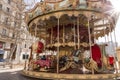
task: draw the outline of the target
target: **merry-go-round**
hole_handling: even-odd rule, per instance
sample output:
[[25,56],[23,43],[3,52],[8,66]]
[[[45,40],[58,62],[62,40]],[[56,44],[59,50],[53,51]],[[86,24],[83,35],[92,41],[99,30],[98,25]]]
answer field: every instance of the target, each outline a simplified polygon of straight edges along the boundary
[[105,36],[105,42],[109,41],[111,40],[106,37],[111,35],[111,32],[114,32],[115,26],[118,18],[117,15],[111,16],[111,13],[108,12],[111,11],[111,5],[110,1],[106,0],[43,0],[45,1],[38,2],[34,7],[34,8],[27,12],[26,15],[25,20],[28,26],[27,28],[30,33],[34,36],[40,39],[37,41],[30,47],[31,51],[29,58],[29,59],[25,64],[25,68],[21,73],[26,76],[30,77],[48,79],[54,79],[77,80],[82,79],[80,80],[87,79],[87,80],[94,79],[92,80],[98,79],[103,80],[101,79],[107,80],[114,79],[120,76],[118,69],[117,58],[114,56],[111,57],[106,51],[105,48],[107,45],[106,43],[102,44],[98,44],[97,41],[99,37],[101,37]]

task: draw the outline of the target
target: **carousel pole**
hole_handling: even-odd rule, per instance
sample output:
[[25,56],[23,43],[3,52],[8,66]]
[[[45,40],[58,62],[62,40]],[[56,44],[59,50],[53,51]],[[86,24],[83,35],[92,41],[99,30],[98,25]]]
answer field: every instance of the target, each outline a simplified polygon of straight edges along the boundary
[[[106,38],[105,34],[106,36],[106,32],[104,28],[104,32],[105,44],[107,42]],[[104,18],[103,20],[103,26],[104,24]]]
[[[118,73],[118,67],[116,62],[117,62],[117,58],[116,58],[116,52],[114,52],[115,68],[117,74]],[[112,42],[112,48],[113,48],[113,51],[115,51],[115,48],[113,43],[112,34],[111,32],[112,32],[111,27],[109,26],[109,30],[110,30],[110,37]],[[110,24],[109,24],[110,25]]]
[[51,28],[51,40],[50,41],[52,42],[50,42],[52,45],[53,38],[52,34],[53,36],[53,28]]
[[[46,33],[45,40],[46,41],[47,41],[47,26],[45,24],[46,29],[45,27],[46,30],[45,35]],[[47,43],[45,41],[44,47],[44,51],[46,49],[47,45]]]
[[96,43],[96,36],[94,31],[93,33],[94,39],[94,43]]
[[97,35],[97,42],[100,43],[99,37]]
[[[104,36],[105,42],[104,40],[105,44],[103,45],[102,46],[102,60],[103,61],[104,57],[108,57],[106,55],[105,46],[107,45],[105,45],[107,41],[106,39],[106,35],[105,37],[106,33],[105,29],[106,29],[107,28],[103,29]],[[105,69],[105,65],[104,65],[102,61],[102,71],[103,70]],[[104,17],[103,19],[103,26],[104,24]],[[107,66],[108,64],[108,58],[107,60]]]
[[[120,66],[119,68],[119,62],[117,57],[116,58],[117,63],[116,63],[117,65],[117,69],[119,70]],[[115,29],[112,31],[114,32],[114,36],[115,42],[117,42],[116,37]],[[115,54],[116,52],[115,56],[117,56],[117,52],[116,53],[117,45],[115,43]],[[118,72],[119,72],[120,71],[118,71]]]
[[65,46],[65,27],[63,23],[63,46]]
[[[90,43],[92,43],[91,39],[90,28],[89,21],[89,17],[87,21],[88,21],[88,30],[89,42],[90,52],[90,56],[92,60],[92,47],[91,49],[92,44]],[[94,69],[92,67],[92,74],[94,74]]]
[[[32,56],[32,52],[33,50],[31,45],[30,56],[28,60],[28,69],[29,71],[30,63],[31,59],[34,58]],[[27,62],[25,59],[25,65],[24,70],[26,70]]]
[[59,19],[58,17],[57,24],[57,44],[58,42],[57,49],[57,74],[59,74],[59,42],[60,44],[59,39]]
[[[116,37],[115,29],[114,28],[113,33],[115,42],[117,42]],[[116,52],[117,45],[115,43],[115,50]]]
[[77,28],[78,40],[78,50],[80,47],[80,37],[79,32],[80,34],[79,29],[80,31],[79,26],[79,17],[77,17]]
[[[36,24],[35,31],[35,37],[37,37],[37,26]],[[38,59],[39,54],[37,52],[36,56],[36,59]]]
[[109,32],[107,36],[107,41],[109,42],[110,41],[109,36]]
[[35,27],[35,38],[37,35],[37,24]]
[[[115,29],[112,31],[114,32],[114,36],[115,42],[117,42],[116,37]],[[115,50],[117,47],[117,45],[115,45]]]
[[75,21],[73,21],[74,31],[74,48],[76,51],[76,41],[75,37],[76,35],[75,30],[76,32],[75,25]]
[[[104,32],[105,44],[107,41],[106,37],[107,37],[105,29],[104,28]],[[102,69],[104,69],[105,66],[102,61]],[[104,0],[102,1],[103,7],[105,5],[105,1]],[[103,17],[103,26],[105,22],[104,21],[105,19]],[[105,54],[102,54],[102,59],[103,61],[103,55]],[[108,63],[108,58],[107,60],[107,65]],[[104,46],[103,44],[104,48],[106,47]],[[105,35],[106,35],[106,36],[105,37]]]

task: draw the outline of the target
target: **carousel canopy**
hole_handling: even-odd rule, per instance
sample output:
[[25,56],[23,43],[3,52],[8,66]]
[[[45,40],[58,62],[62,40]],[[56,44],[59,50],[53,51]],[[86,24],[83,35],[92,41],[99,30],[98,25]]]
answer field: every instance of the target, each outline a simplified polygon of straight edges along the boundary
[[[97,39],[99,37],[101,37],[110,32],[114,29],[117,17],[116,16],[112,17],[110,13],[107,12],[111,10],[110,6],[112,6],[110,2],[111,1],[105,0],[46,0],[39,2],[35,5],[33,9],[29,10],[26,14],[25,20],[28,26],[28,29],[31,34],[37,37],[42,38],[50,37],[51,35],[49,34],[52,34],[52,28],[54,28],[53,30],[54,31],[53,34],[58,34],[57,33],[58,31],[54,29],[56,28],[55,27],[59,25],[60,28],[64,26],[77,26],[78,23],[81,30],[82,29],[81,31],[79,30],[81,32],[80,35],[82,35],[87,31],[87,27],[91,27],[89,28],[93,31],[91,31],[91,36],[93,36]],[[61,32],[65,31],[61,29]],[[58,22],[59,19],[59,24]],[[68,29],[67,27],[66,29]],[[54,32],[56,31],[56,33]]]

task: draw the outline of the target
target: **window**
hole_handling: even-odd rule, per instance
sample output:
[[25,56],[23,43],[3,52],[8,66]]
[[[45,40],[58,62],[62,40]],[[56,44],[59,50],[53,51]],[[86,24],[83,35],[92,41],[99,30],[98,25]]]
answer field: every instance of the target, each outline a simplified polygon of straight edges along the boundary
[[5,24],[8,24],[8,18],[5,18]]
[[28,59],[29,55],[27,54],[23,54],[23,59]]
[[0,42],[0,49],[3,48],[3,43]]
[[14,22],[14,26],[15,28],[17,23],[15,22]]
[[7,7],[7,12],[10,12],[10,8]]
[[11,2],[11,0],[8,0],[8,4],[12,3]]
[[26,49],[26,45],[25,43],[25,47]]
[[15,34],[13,32],[12,38],[15,38]]
[[2,35],[6,35],[6,29],[2,29]]
[[0,4],[0,10],[2,10],[2,4]]

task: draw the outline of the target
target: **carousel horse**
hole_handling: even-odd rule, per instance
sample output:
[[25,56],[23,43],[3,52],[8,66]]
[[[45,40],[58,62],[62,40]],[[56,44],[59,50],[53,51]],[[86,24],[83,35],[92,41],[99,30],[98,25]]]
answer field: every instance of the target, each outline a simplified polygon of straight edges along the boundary
[[60,68],[60,72],[64,71],[68,69],[72,66],[73,67],[72,65],[74,64],[73,58],[71,57],[69,57],[69,61],[67,61],[64,67]]
[[73,51],[72,57],[73,55],[73,60],[77,63],[82,64],[82,58],[83,54],[82,56],[81,50],[77,50]]
[[82,67],[84,66],[86,69],[91,70],[98,71],[98,67],[96,61],[92,60],[94,59],[89,58],[88,60],[88,57],[86,61],[86,57],[85,59],[83,53],[82,54],[80,50],[76,50],[78,51],[74,51],[72,55],[73,56],[67,57],[69,58],[65,66],[60,69],[60,73],[61,72],[70,68],[70,67],[73,68],[77,68],[81,70]]
[[92,59],[91,58],[88,62],[84,62],[84,66],[86,69],[91,70],[98,71],[98,67],[96,61],[95,61]]
[[82,61],[78,58],[81,57],[80,53],[82,52],[80,50],[76,50],[74,51],[73,52],[71,56],[67,57],[66,62],[64,66],[64,68],[63,66],[60,70],[60,72],[65,70],[71,67],[74,68],[80,68],[82,66],[78,64],[82,64]]
[[60,56],[59,63],[60,67],[64,67],[67,61],[67,56],[65,55],[61,57]]
[[91,58],[90,57],[90,51],[89,50],[85,50],[83,54],[83,64],[86,69],[91,70],[93,69],[94,71],[98,71],[98,66],[96,61]]

